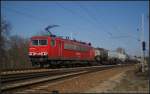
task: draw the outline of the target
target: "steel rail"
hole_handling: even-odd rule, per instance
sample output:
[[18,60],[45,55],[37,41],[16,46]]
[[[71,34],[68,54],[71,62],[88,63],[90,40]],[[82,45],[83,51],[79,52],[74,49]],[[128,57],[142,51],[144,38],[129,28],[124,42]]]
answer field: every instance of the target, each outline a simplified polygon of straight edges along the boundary
[[[120,67],[129,66],[127,65],[109,65],[105,66],[99,66],[79,68],[77,69],[73,68],[71,68],[75,70],[68,72],[70,71],[66,72],[67,70],[68,69],[64,69],[65,71],[65,72],[60,69],[62,71],[58,71],[61,72],[56,75],[46,74],[48,75],[40,75],[40,77],[38,77],[36,76],[40,74],[36,74],[33,76],[32,74],[32,77],[22,78],[20,78],[20,81],[13,83],[13,81],[11,81],[9,82],[8,80],[8,84],[7,81],[3,81],[5,82],[6,82],[6,83],[2,83],[2,85],[1,90],[4,91],[5,91],[21,87],[29,86],[30,85],[37,84],[43,82],[51,81],[60,79],[64,78],[71,77],[78,75],[84,74],[97,71],[108,69],[116,67]],[[9,80],[10,80],[10,78],[8,78]],[[26,76],[25,74],[24,76]]]
[[85,67],[70,68],[53,69],[45,70],[41,71],[37,70],[38,71],[30,71],[26,72],[25,70],[24,74],[21,70],[20,73],[18,70],[15,74],[15,72],[10,73],[12,72],[7,73],[5,72],[6,73],[1,73],[1,82],[3,83],[11,81],[23,79],[28,78],[32,77],[31,78],[35,77],[46,76],[48,74],[53,74],[51,75],[59,73],[64,73],[76,71],[88,69],[95,68],[101,68],[111,66],[115,66],[113,65],[109,65],[107,66],[99,66]]

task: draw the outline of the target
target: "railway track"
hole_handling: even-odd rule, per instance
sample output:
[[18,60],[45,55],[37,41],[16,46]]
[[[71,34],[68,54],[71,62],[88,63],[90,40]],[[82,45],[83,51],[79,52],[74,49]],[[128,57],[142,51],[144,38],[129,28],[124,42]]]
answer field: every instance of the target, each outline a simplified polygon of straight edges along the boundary
[[120,67],[129,66],[127,65],[108,65],[106,66],[97,66],[87,67],[71,68],[54,69],[48,69],[41,71],[35,71],[21,72],[20,73],[18,72],[14,73],[16,72],[9,73],[11,72],[8,73],[4,72],[1,74],[1,84],[2,82],[1,88],[2,92],[6,92],[21,88],[22,88],[32,85],[41,83],[51,81],[51,82],[65,78],[73,77],[79,75],[88,73],[98,71],[112,68],[116,67]]

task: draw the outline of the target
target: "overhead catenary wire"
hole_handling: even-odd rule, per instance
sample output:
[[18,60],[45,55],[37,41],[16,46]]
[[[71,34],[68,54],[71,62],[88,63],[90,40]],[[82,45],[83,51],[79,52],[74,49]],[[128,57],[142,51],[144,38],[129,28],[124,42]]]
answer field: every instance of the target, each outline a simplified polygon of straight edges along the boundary
[[[111,39],[116,39],[129,38],[134,38],[138,41],[140,41],[140,39],[132,35],[123,35],[115,36],[111,34],[113,33],[106,32],[110,35]],[[82,6],[79,7],[83,9],[84,9],[91,18],[97,23],[99,23],[98,19],[95,17],[90,13],[89,14],[90,11],[86,8]],[[111,25],[113,28],[114,29],[119,32],[120,32],[117,27],[118,26],[112,25]],[[101,22],[103,22],[102,20]],[[100,21],[100,18],[99,19]],[[102,24],[101,23],[101,25],[102,25]]]
[[[96,23],[101,24],[102,27],[103,23],[100,23],[100,21],[97,20],[101,20],[101,22],[104,22],[103,19],[101,19],[100,17],[97,19],[96,16],[94,16],[94,14],[92,15],[88,9],[88,8],[86,8],[80,5],[79,7],[86,11],[87,13]],[[121,30],[119,30],[118,26],[114,25],[114,24],[108,25],[111,26],[114,29],[114,31],[120,32]],[[106,31],[111,36],[111,39],[112,37],[118,37],[118,36],[115,36],[111,32]],[[93,10],[95,10],[96,7],[95,6]],[[109,23],[106,23],[109,24]],[[122,35],[119,35],[122,36]],[[103,27],[104,27],[104,26]],[[105,28],[104,28],[105,29]]]
[[[98,26],[102,27],[102,25],[98,20],[87,8],[82,6],[83,5],[79,5],[79,6],[91,19],[96,23],[97,23]],[[105,30],[104,25],[103,27],[105,32],[107,32],[111,37],[112,35],[112,33]]]
[[[94,14],[93,16],[90,11],[86,8],[82,6],[79,7],[83,9],[81,10],[85,10],[83,11],[87,13],[86,14],[94,21],[92,22],[91,20],[87,19],[85,19],[85,16],[77,14],[76,12],[71,9],[65,7],[61,4],[57,3],[55,4],[59,5],[59,7],[63,8],[65,10],[74,15],[74,14],[78,16],[78,17],[84,21],[85,21],[85,20],[95,28],[96,26],[97,29],[101,29],[96,25],[98,25],[102,27],[102,25],[99,21],[98,23],[98,20],[95,16],[94,18]],[[44,19],[39,19],[38,17],[31,15],[31,14],[16,10],[17,9],[10,8],[6,8],[9,10],[15,13],[23,16],[33,20],[41,24],[43,24],[42,21],[44,22]],[[104,29],[105,33],[106,31],[111,37],[112,35],[113,34],[109,32]],[[96,24],[92,23],[94,22],[98,24]]]
[[94,23],[93,25],[92,23],[89,19],[85,19],[85,16],[81,15],[69,8],[64,7],[62,4],[56,2],[56,4],[60,7],[73,15],[77,15],[75,16],[78,17],[82,20],[87,22],[93,26],[95,27]]
[[132,36],[128,36],[127,34],[127,36],[125,35],[123,36],[114,36],[110,37],[113,39],[117,39],[126,38],[130,38],[134,39],[138,41],[140,41],[140,39],[136,37]]
[[44,20],[43,19],[41,20],[40,19],[35,16],[31,15],[31,14],[20,11],[12,8],[8,8],[6,9],[12,12],[20,15],[21,15],[25,17],[33,20],[41,24],[41,21],[43,22]]
[[99,29],[97,30],[101,29],[94,24],[93,23],[91,20],[87,19],[85,19],[85,16],[84,16],[80,14],[79,14],[71,9],[69,8],[64,7],[62,4],[56,2],[57,5],[61,8],[67,11],[67,12],[73,14],[71,15],[76,15],[76,17],[78,17],[82,20],[88,22],[90,24],[92,25],[90,26],[94,26],[92,27]]
[[[12,8],[7,8],[9,11],[10,9],[10,11],[23,16],[27,18],[31,19],[41,24],[43,24],[40,22],[44,22],[43,18],[41,21],[38,17],[31,15],[31,14],[20,11],[17,10]],[[71,9],[64,7],[62,4],[56,3],[58,5],[62,8],[69,12],[73,14],[73,15],[77,13],[76,12],[71,10]],[[86,19],[86,21],[92,25],[93,26],[97,28],[96,25],[92,24],[92,22],[88,19]],[[84,19],[86,18],[85,17],[81,15],[77,14],[78,17],[83,20]],[[110,33],[109,33],[110,35],[112,34]],[[98,28],[99,30],[99,27]],[[85,20],[84,20],[84,21],[85,21]]]
[[[111,23],[107,23],[107,25],[112,26],[114,30],[120,32],[120,31],[117,26],[113,24],[109,25]],[[101,19],[101,22],[104,22],[103,19],[99,18],[100,21]],[[97,10],[99,9],[97,7],[93,7]],[[100,16],[102,16],[101,14]],[[98,13],[98,15],[99,15],[99,14]]]
[[[57,5],[63,9],[67,11],[73,15],[75,15],[73,14],[77,15],[77,17],[78,17],[84,21],[86,21],[84,20],[83,20],[85,17],[76,13],[76,12],[69,8],[64,7],[62,4],[56,2]],[[86,19],[87,23],[88,22],[91,24],[90,20]]]
[[[129,35],[122,35],[114,36],[114,35],[110,37],[112,38],[122,38],[120,37],[127,38],[132,38],[132,37],[138,40],[140,39],[135,37],[137,36]],[[116,31],[120,33],[122,31],[118,28],[119,27],[114,24],[107,23],[107,25],[111,26],[112,28],[112,30],[113,28],[115,32]],[[104,22],[103,19],[98,19],[102,21],[100,22]],[[97,10],[99,9],[97,7],[93,7]],[[102,16],[101,14],[100,16]],[[99,14],[98,13],[98,15],[99,15]],[[118,33],[117,32],[117,34],[118,34]],[[125,37],[126,36],[128,37]]]
[[[19,15],[22,15],[24,17],[28,18],[28,19],[32,19],[35,23],[38,23],[38,24],[44,25],[46,21],[47,22],[47,20],[46,19],[40,19],[39,17],[36,16],[34,16],[28,13],[17,10],[13,8],[7,8],[7,10],[8,10]],[[51,23],[47,25],[51,25]],[[38,33],[40,33],[39,31]],[[25,8],[24,8],[25,9]],[[53,25],[53,24],[52,25]],[[44,27],[45,28],[45,27]],[[43,32],[43,31],[42,32]]]
[[[90,18],[94,20],[92,21],[96,21],[94,22],[96,23],[100,26],[102,27],[104,25],[98,21],[100,19],[98,19],[94,16],[95,15],[91,13],[86,7],[79,5],[80,8],[85,11]],[[134,37],[135,38],[134,36],[126,35],[122,36],[124,35],[120,36],[122,35],[118,36],[113,36],[111,32],[105,31],[105,28],[103,27],[105,32],[107,32],[110,36],[111,40],[113,38],[114,40],[114,38],[118,39],[125,38],[130,38]],[[116,28],[113,29],[117,29],[118,33],[120,31]],[[137,37],[136,39],[139,41],[139,39]],[[116,26],[111,25],[114,27]],[[101,22],[103,22],[102,20]]]
[[[46,23],[44,22],[48,20],[44,19],[39,19],[39,18],[28,13],[23,12],[12,8],[8,8],[7,6],[7,10],[18,15],[22,15],[22,16],[27,18],[30,19],[31,19],[36,23],[37,23],[41,24]],[[44,23],[42,23],[42,22],[43,22]]]

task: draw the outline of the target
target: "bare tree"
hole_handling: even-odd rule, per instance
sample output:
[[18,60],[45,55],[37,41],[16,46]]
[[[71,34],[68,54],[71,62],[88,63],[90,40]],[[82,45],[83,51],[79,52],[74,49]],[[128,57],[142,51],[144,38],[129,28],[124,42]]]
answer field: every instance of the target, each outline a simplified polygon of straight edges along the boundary
[[3,19],[1,21],[1,25],[0,29],[1,27],[0,36],[0,64],[1,64],[0,66],[3,71],[3,69],[5,70],[10,69],[8,70],[17,69],[22,69],[31,67],[31,65],[29,61],[28,54],[28,39],[23,38],[17,35],[10,36],[10,34],[11,26],[9,22]]
[[1,19],[0,35],[0,58],[1,56],[0,61],[1,62],[3,63],[6,62],[7,58],[6,51],[6,46],[8,39],[11,28],[11,27],[10,23],[5,20],[2,18]]
[[11,38],[10,42],[11,46],[10,44],[9,54],[9,58],[17,69],[17,66],[19,68],[23,68],[21,69],[25,68],[26,65],[25,64],[29,63],[28,60],[28,55],[27,57],[28,53],[28,40],[21,37],[17,35],[12,36],[9,38]]

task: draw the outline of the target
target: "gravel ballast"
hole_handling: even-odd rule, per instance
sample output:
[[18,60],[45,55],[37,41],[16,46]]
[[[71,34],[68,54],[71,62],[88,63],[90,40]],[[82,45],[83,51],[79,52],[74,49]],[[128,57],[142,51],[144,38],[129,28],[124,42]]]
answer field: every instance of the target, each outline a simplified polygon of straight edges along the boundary
[[42,92],[48,92],[57,91],[61,93],[99,93],[104,92],[108,90],[111,90],[111,88],[114,88],[115,84],[118,83],[123,76],[123,75],[126,71],[134,68],[134,66],[128,66],[124,67],[121,67],[105,70],[92,73],[82,75],[61,81],[55,82],[56,83],[51,83],[43,85],[37,87],[31,88],[33,90],[26,90],[28,91],[39,92],[37,93]]

